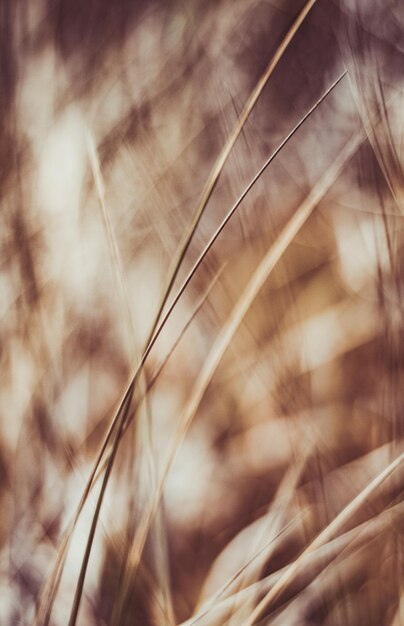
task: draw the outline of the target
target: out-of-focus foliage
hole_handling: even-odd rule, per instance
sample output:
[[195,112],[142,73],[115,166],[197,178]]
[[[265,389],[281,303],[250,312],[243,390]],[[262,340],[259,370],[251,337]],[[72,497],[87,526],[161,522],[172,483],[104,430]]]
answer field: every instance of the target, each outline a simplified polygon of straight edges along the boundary
[[[132,0],[0,0],[0,251],[1,368],[0,407],[0,624],[74,624],[74,596],[80,625],[183,626],[325,625],[397,626],[403,622],[403,287],[404,138],[403,133],[404,13],[399,0],[282,0],[148,1]],[[160,320],[213,233],[270,155],[343,71],[348,72],[294,134],[249,191],[197,269],[146,358],[142,359],[183,243],[189,237]],[[272,58],[277,61],[224,163],[192,238],[192,220],[210,173]],[[84,491],[110,424],[135,372],[136,376],[88,493]],[[97,522],[86,569],[83,562],[92,522]],[[296,18],[305,6],[310,9],[293,32]],[[82,510],[68,532],[83,493]],[[253,292],[265,262],[264,281]]]

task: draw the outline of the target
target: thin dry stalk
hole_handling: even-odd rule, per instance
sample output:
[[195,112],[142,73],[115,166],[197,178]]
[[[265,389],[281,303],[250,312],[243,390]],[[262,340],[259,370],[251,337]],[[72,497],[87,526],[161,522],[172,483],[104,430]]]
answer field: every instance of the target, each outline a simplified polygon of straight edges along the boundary
[[202,369],[179,420],[179,425],[162,472],[157,491],[147,506],[139,524],[131,552],[129,561],[131,572],[131,576],[126,585],[126,592],[128,592],[134,574],[139,564],[147,538],[150,526],[158,507],[163,491],[165,482],[178,450],[184,439],[192,422],[203,396],[227,348],[257,295],[275,266],[300,229],[308,219],[312,212],[337,179],[364,139],[363,131],[360,131],[350,140],[332,165],[313,188],[305,200],[294,214],[275,241],[254,273],[221,331],[205,361]]
[[373,493],[404,461],[404,453],[402,453],[371,481],[332,521],[307,547],[295,562],[287,568],[287,570],[279,580],[259,603],[251,614],[245,625],[246,626],[253,626],[259,619],[265,609],[266,611],[270,606],[286,588],[304,564],[307,556],[312,552],[332,539],[335,534],[361,507]]

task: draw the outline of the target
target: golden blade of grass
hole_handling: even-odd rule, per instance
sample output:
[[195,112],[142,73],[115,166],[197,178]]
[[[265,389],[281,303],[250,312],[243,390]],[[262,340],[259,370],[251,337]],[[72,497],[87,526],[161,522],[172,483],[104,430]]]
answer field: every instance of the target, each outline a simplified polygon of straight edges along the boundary
[[[231,605],[247,591],[251,594],[251,590],[257,586],[263,581],[257,581],[249,583],[245,586],[238,585],[238,587],[235,591],[231,591],[235,582],[239,582],[239,579],[245,570],[257,559],[263,555],[268,548],[274,546],[278,540],[286,533],[297,526],[297,524],[300,520],[300,515],[297,515],[283,527],[257,552],[246,563],[219,591],[209,602],[208,606],[203,605],[197,613],[179,626],[193,626],[208,616],[212,612],[223,606]],[[228,610],[230,612],[232,607],[230,606]]]
[[[295,464],[288,468],[281,481],[262,521],[267,520],[262,531],[253,555],[237,571],[211,598],[196,606],[193,617],[187,621],[190,625],[196,623],[201,617],[206,615],[217,602],[229,594],[234,594],[233,589],[236,584],[239,588],[244,586],[248,571],[254,565],[253,573],[248,573],[249,582],[253,576],[258,575],[264,561],[268,559],[275,546],[276,539],[296,523],[302,516],[301,511],[285,526],[279,528],[284,514],[295,495],[297,485],[312,449],[311,443],[305,445]],[[267,539],[269,532],[271,536]]]
[[48,626],[54,601],[60,584],[63,572],[63,568],[72,536],[80,514],[91,491],[97,474],[98,464],[93,469],[84,490],[75,513],[63,536],[55,564],[42,592],[36,613],[34,624],[37,626]]
[[[86,485],[74,516],[64,534],[59,550],[57,560],[50,576],[42,592],[35,619],[35,624],[48,625],[52,608],[61,579],[64,564],[71,538],[75,528],[77,521],[92,488],[100,474],[97,475],[99,464],[106,451],[109,440],[117,424],[117,420],[113,421],[105,437],[95,464]],[[102,212],[112,259],[127,320],[129,339],[131,347],[130,356],[135,352],[135,336],[132,317],[130,311],[127,294],[123,280],[121,264],[119,252],[105,202],[105,190],[96,149],[91,137],[87,134],[86,141],[90,163]],[[119,406],[118,413],[123,411],[125,405],[129,409],[132,393],[132,389],[130,393],[126,393]],[[106,458],[105,466],[108,472],[108,463],[111,459],[113,451]],[[101,500],[106,489],[104,483],[101,490]]]
[[[196,381],[188,401],[179,419],[179,425],[164,466],[157,490],[154,496],[150,501],[141,519],[131,552],[129,561],[133,576],[139,563],[146,541],[151,523],[162,495],[165,482],[179,447],[182,443],[191,424],[204,394],[227,348],[248,310],[276,264],[315,208],[337,179],[364,139],[363,131],[359,131],[351,138],[332,165],[320,179],[283,229],[255,271],[216,340],[208,356]],[[129,579],[126,588],[126,593],[130,585],[131,579]]]
[[135,378],[143,366],[175,307],[202,263],[227,224],[236,212],[245,198],[262,175],[279,153],[292,138],[303,124],[313,113],[345,76],[347,72],[345,70],[330,86],[299,121],[282,141],[266,161],[244,190],[209,240],[178,290],[168,309],[157,328],[146,349],[139,365],[135,373]]
[[[86,136],[86,142],[89,159],[104,222],[113,265],[115,272],[124,309],[127,320],[129,338],[131,349],[129,356],[135,353],[135,335],[132,317],[130,311],[127,294],[122,275],[122,266],[119,252],[116,240],[111,223],[106,204],[105,195],[105,187],[102,176],[97,152],[92,138],[89,133]],[[42,623],[47,624],[49,619],[48,611],[52,606],[54,598],[54,594],[59,584],[61,572],[58,576],[58,570],[65,558],[71,536],[76,524],[79,515],[84,505],[90,491],[92,485],[96,479],[98,463],[91,474],[81,498],[77,509],[77,513],[66,531],[65,536],[60,547],[58,558],[53,572],[50,581],[54,578],[56,589],[49,598],[48,608],[43,612],[43,616],[41,617],[42,598],[39,604],[36,623]],[[51,593],[51,589],[47,583],[42,594],[43,599]],[[104,454],[106,449],[107,441],[104,440],[104,444],[101,450],[100,460]],[[112,435],[112,428],[108,433]]]
[[243,109],[237,122],[222,149],[211,171],[207,181],[204,187],[192,221],[188,230],[185,235],[173,264],[173,270],[170,276],[157,316],[158,321],[163,311],[168,297],[176,279],[178,272],[203,213],[215,187],[228,157],[238,138],[251,112],[259,98],[264,88],[274,71],[286,50],[308,14],[317,0],[308,0],[298,15],[273,55],[267,67],[254,89],[251,93]]
[[[124,425],[124,433],[129,426],[132,418],[142,405],[146,405],[145,422],[144,427],[145,435],[142,440],[142,447],[147,451],[150,480],[149,490],[154,490],[157,484],[158,476],[151,424],[152,416],[149,404],[149,394],[182,338],[219,280],[226,264],[224,264],[214,276],[209,286],[200,297],[189,318],[163,360],[151,378],[147,381],[144,370],[139,374],[144,381],[136,396],[136,406]],[[156,621],[156,625],[160,623],[164,626],[175,626],[176,622],[171,592],[168,557],[165,533],[165,526],[163,516],[163,509],[161,506],[157,513],[155,522],[154,535],[151,539],[155,548],[156,572],[159,583],[159,590],[155,590],[161,597],[159,604],[163,609],[161,616],[162,621]],[[111,623],[116,624],[115,614],[123,599],[119,588]],[[130,550],[126,550],[122,562],[122,571],[126,572],[126,560]]]
[[[384,511],[369,520],[331,540],[313,551],[308,558],[311,571],[299,585],[299,591],[312,583],[315,577],[324,573],[332,563],[348,557],[352,552],[360,549],[385,530],[393,523],[398,523],[404,516],[404,505],[399,503]],[[216,606],[212,607],[213,614],[210,619],[205,619],[207,613],[202,613],[181,623],[180,626],[193,626],[197,623],[201,626],[220,626],[228,621],[231,611],[237,611],[253,600],[260,594],[273,588],[288,569],[288,564],[279,570],[270,574],[261,580],[253,583],[233,594],[220,600]]]
[[222,275],[222,274],[227,264],[226,262],[218,271],[213,278],[209,286],[199,299],[192,313],[184,326],[164,358],[151,377],[147,384],[146,393],[150,392],[156,383],[159,377],[188,329],[198,313],[206,301]]
[[[104,182],[102,177],[100,164],[95,144],[88,131],[86,138],[88,152],[98,197],[106,230],[108,242],[111,253],[112,264],[114,268],[128,327],[128,354],[130,362],[134,357],[138,359],[135,331],[126,288],[123,277],[122,265],[117,242],[107,207]],[[145,422],[144,435],[142,444],[148,453],[148,465],[151,481],[156,481],[157,477],[153,452],[152,453],[153,444],[151,428],[151,415],[148,401],[142,404],[145,408],[144,420],[139,420]],[[170,625],[174,623],[173,609],[168,580],[168,570],[166,560],[162,558],[158,570],[159,581],[164,592],[164,598],[166,602],[166,618]],[[147,382],[142,369],[139,382],[139,392],[145,398],[147,391]],[[163,552],[163,534],[164,528],[159,515],[156,521],[156,527],[159,532],[159,542]],[[130,505],[133,510],[134,497],[132,497]],[[132,450],[132,459],[131,464],[133,468],[134,450]],[[125,563],[126,552],[123,561],[123,567]],[[107,463],[112,459],[109,455]],[[166,567],[161,566],[164,561]],[[133,481],[133,476],[128,480]]]
[[[146,390],[139,394],[138,403],[142,402],[146,396],[154,387],[176,349],[199,312],[209,297],[212,291],[222,275],[227,263],[226,261],[221,268],[217,271],[212,280],[194,307],[189,317],[167,353],[150,377],[146,384]],[[86,447],[89,440],[93,437],[99,425],[98,424],[88,431],[78,448],[79,452]],[[99,466],[92,482],[92,487],[97,483],[106,466],[106,462],[110,457],[106,457],[103,464]],[[131,421],[134,417],[136,410],[137,404],[132,410],[130,415],[124,426],[124,433],[129,426]]]
[[280,152],[296,133],[304,123],[313,113],[345,76],[347,72],[345,70],[330,86],[299,121],[282,141],[266,161],[244,190],[216,230],[204,248],[176,294],[172,302],[157,329],[146,350],[139,367],[143,365],[151,350],[175,307],[185,290],[208,253],[228,223],[258,180]]
[[[288,601],[280,600],[278,606],[273,608],[272,616],[278,615],[281,622],[288,619],[291,612],[298,608],[297,614],[307,614],[305,609],[309,610],[319,602],[326,604],[331,609],[333,602],[337,597],[344,598],[351,595],[356,595],[358,578],[363,577],[369,581],[369,576],[372,563],[380,557],[379,551],[383,548],[383,544],[389,544],[393,535],[398,536],[403,522],[403,503],[397,503],[365,522],[328,543],[311,554],[309,570],[305,569],[288,590]],[[350,622],[356,624],[357,620],[351,618]],[[322,554],[323,558],[319,559]]]
[[[58,569],[63,568],[63,564],[72,532],[89,493],[100,464],[101,460],[104,455],[113,432],[118,423],[119,418],[122,417],[122,408],[127,401],[131,401],[134,389],[133,385],[150,352],[176,304],[208,252],[251,188],[280,151],[293,136],[304,122],[343,78],[346,72],[344,72],[329,88],[297,124],[272,154],[256,176],[246,188],[210,240],[203,251],[176,295],[169,309],[157,329],[153,328],[156,332],[150,335],[148,346],[127,388],[106,434],[88,482],[85,489],[74,518],[67,531],[67,541],[63,540],[61,550],[49,583],[45,587],[44,592],[50,599],[46,602],[41,599],[39,606],[38,613],[43,614],[43,605],[47,606],[44,617],[36,623],[47,625],[49,621],[50,611],[55,597],[56,589],[51,592],[52,586],[52,578],[54,579],[56,586],[60,583],[61,572],[58,576]],[[111,456],[106,461],[110,462]]]
[[[131,387],[135,382],[138,374],[149,354],[164,324],[172,310],[173,304],[161,324],[157,327],[161,316],[183,260],[187,251],[193,236],[227,159],[252,110],[274,70],[309,12],[317,0],[309,0],[303,8],[279,45],[267,67],[250,96],[232,132],[224,146],[207,180],[193,219],[182,244],[180,244],[179,251],[174,263],[174,268],[171,274],[147,341],[144,354],[129,383],[108,431],[97,459],[98,464],[105,450],[105,445],[109,440],[127,394],[131,393]],[[270,159],[274,158],[279,151],[297,130],[306,117],[305,117],[292,132]],[[342,79],[345,73],[335,83],[330,90]],[[176,302],[182,294],[177,294]],[[320,100],[312,109],[319,105]],[[243,197],[249,192],[248,188]],[[212,242],[206,252],[211,248]],[[269,165],[270,160],[264,167]]]
[[[143,365],[155,342],[158,336],[168,319],[181,296],[185,290],[196,271],[220,234],[239,206],[253,186],[280,151],[293,136],[300,127],[344,77],[346,72],[344,72],[327,90],[291,131],[269,158],[246,188],[220,225],[206,246],[185,280],[174,299],[144,354],[144,356],[139,366],[139,369]],[[120,612],[118,609],[116,620],[118,623],[120,618]],[[124,593],[126,593],[128,585],[125,584]],[[121,603],[121,611],[123,607],[123,600]]]
[[[146,386],[146,392],[139,398],[139,403],[145,399],[145,395],[153,388],[173,352],[189,326],[209,296],[209,295],[219,279],[225,266],[223,266],[215,276],[205,292],[201,297],[194,309],[189,319],[182,330],[179,336],[162,362]],[[100,467],[97,468],[96,472],[92,474],[93,478],[91,485],[88,485],[89,489],[96,484],[107,467],[111,456],[110,452]],[[68,532],[61,547],[61,559],[65,558],[69,543],[70,537],[74,529],[76,518],[69,527]],[[90,491],[84,493],[80,503],[80,512],[84,505],[86,499]],[[60,581],[61,571],[59,571],[56,585],[52,597],[54,598]],[[124,422],[124,431],[128,428],[130,421],[134,416],[133,411],[131,417]],[[39,618],[38,623],[42,623],[41,619],[45,620],[46,614],[50,607],[49,605],[43,609],[45,617]],[[50,587],[46,588],[47,593],[51,593]],[[46,617],[49,619],[50,615]]]
[[277,582],[258,604],[244,626],[253,626],[264,612],[279,596],[284,591],[303,564],[309,554],[331,540],[334,535],[366,501],[369,497],[400,465],[404,460],[404,453],[402,453],[371,481],[323,530],[316,538],[288,568]]
[[[97,499],[96,508],[93,517],[83,559],[77,584],[70,617],[69,622],[69,626],[73,626],[76,622],[81,599],[85,576],[97,525],[103,500],[113,466],[113,462],[119,447],[114,447],[111,452],[110,460],[107,465],[101,487],[100,494]],[[117,437],[121,433],[124,423],[123,418],[118,425]],[[124,408],[124,411],[129,409],[131,397],[128,396],[127,404]]]
[[[239,600],[236,593],[244,594],[244,589],[247,588],[243,581],[238,581],[239,591],[234,593],[233,588],[233,580],[240,577],[240,573],[256,561],[261,551],[247,562],[245,566],[241,568],[237,574],[233,577],[210,599],[206,601],[203,605],[196,609],[197,613],[193,617],[188,619],[182,626],[191,626],[197,623],[220,606],[227,606],[225,598],[230,590],[235,606],[234,611],[237,612],[237,620],[240,620],[239,612],[244,611],[244,615],[248,616],[252,608],[249,609],[248,604],[252,603],[254,599],[254,594],[249,595],[242,607],[237,604]],[[296,492],[296,479],[300,475],[301,468],[296,468],[296,478],[293,476],[294,467],[286,473],[282,482],[286,482],[281,490],[283,493],[278,493],[274,500],[269,507],[277,512],[281,509],[282,505],[287,506],[289,502]],[[361,458],[362,465],[369,466],[373,466],[375,460],[374,453]],[[301,456],[300,464],[303,464],[315,442],[306,444],[306,448]],[[368,529],[368,522],[366,522],[355,529],[355,543],[357,543],[357,537],[356,530],[361,529],[361,533],[367,533]],[[372,524],[376,523],[376,520],[382,519],[385,512],[371,519]],[[256,588],[261,594],[266,590],[259,585]],[[380,453],[385,453],[385,446],[383,446],[376,451]],[[345,487],[352,490],[352,479]],[[270,556],[270,550],[267,554],[263,554],[265,560]],[[264,563],[259,560],[257,564],[260,569]],[[271,539],[268,540],[266,546],[271,548]],[[248,588],[253,588],[251,582],[247,581]],[[342,549],[340,543],[335,547],[340,551]],[[268,524],[268,529],[263,529],[267,533],[270,529],[270,524]],[[299,439],[302,436],[297,433],[295,438]],[[276,580],[272,576],[270,580],[276,583]],[[333,540],[333,545],[336,544],[337,540]],[[326,565],[320,563],[323,569]],[[348,538],[348,533],[343,536]],[[343,546],[345,550],[346,544],[345,542]],[[223,591],[227,591],[225,597]],[[226,609],[230,612],[230,606]],[[354,533],[354,531],[349,531],[349,533]],[[226,619],[230,619],[229,614]],[[293,520],[297,521],[296,516]],[[285,567],[282,572],[286,571]],[[245,618],[241,621],[244,623]],[[401,506],[400,511],[403,512]],[[395,507],[395,510],[400,507]],[[291,534],[288,531],[287,535]]]
[[[281,526],[284,514],[291,508],[292,501],[295,496],[297,487],[297,481],[301,476],[309,454],[309,446],[305,446],[305,450],[301,457],[297,467],[292,467],[290,471],[286,473],[285,482],[282,482],[273,502],[270,504],[270,511],[275,511],[275,520],[269,519],[269,523],[267,528],[263,528],[259,542],[262,544],[264,537],[269,535],[273,537],[275,530],[280,527],[282,528],[275,536],[279,541],[271,541],[267,542],[267,549],[262,553],[262,557],[258,559],[256,563],[252,562],[253,567],[251,573],[244,567],[231,582],[226,591],[226,595],[230,594],[234,600],[234,604],[231,608],[228,618],[230,624],[236,611],[235,606],[240,594],[244,588],[258,582],[261,575],[262,569],[275,550],[278,543],[293,534],[298,525],[301,526],[306,518],[307,510],[298,512],[286,526]],[[248,614],[252,607],[248,606],[254,601],[252,596],[250,600],[244,603],[243,608],[244,614]],[[217,602],[222,596],[222,594],[209,605],[208,610],[214,609]]]
[[[274,500],[271,503],[269,512],[265,515],[263,519],[269,516],[272,508],[276,513],[282,512],[282,508],[290,506],[292,498],[296,495],[297,481],[304,466],[305,461],[317,447],[315,441],[311,442],[311,435],[300,457],[297,467],[293,466],[286,472]],[[354,491],[357,483],[355,479],[357,475],[353,466],[359,462],[361,470],[361,474],[371,468],[388,454],[390,447],[388,444],[382,446],[375,450],[345,465],[340,466],[331,472],[331,477],[339,475],[343,489]],[[219,593],[216,593],[201,606],[197,607],[198,613],[205,609],[212,603],[212,599],[217,597]],[[239,571],[245,570],[248,565],[256,560],[257,555],[254,555]],[[222,595],[222,590],[228,588],[234,576],[220,590],[220,595]],[[297,434],[295,434],[296,439],[303,439],[299,428]],[[269,531],[270,523],[268,523],[268,528],[264,528],[265,535]],[[344,469],[348,470],[347,477],[344,473]],[[191,617],[187,622],[193,623]],[[373,520],[380,517],[379,513]],[[360,526],[365,529],[365,523]],[[266,545],[272,540],[268,540]],[[239,576],[238,572],[235,576]]]
[[[144,401],[147,395],[154,387],[173,353],[191,324],[207,299],[220,278],[225,267],[225,263],[222,268],[216,273],[211,283],[202,295],[193,310],[189,318],[168,352],[156,370],[152,375],[150,379],[146,384],[146,389],[139,397],[135,406],[125,422],[123,432],[125,433],[135,415],[139,405],[143,401]],[[96,484],[105,468],[110,456],[106,456],[104,462],[98,469],[93,481],[93,485]]]
[[[224,266],[214,277],[211,283],[208,287],[206,291],[201,297],[193,311],[189,319],[182,330],[179,336],[162,362],[147,384],[147,391],[151,390],[158,379],[173,352],[189,326],[206,300],[219,279],[224,268]],[[97,483],[106,467],[110,457],[110,452],[104,461],[104,462],[93,475],[92,486],[93,486]],[[66,536],[60,548],[61,554],[61,558],[64,558],[68,545],[68,539]],[[84,502],[89,494],[87,490],[83,495],[80,502],[80,512],[84,506]],[[76,520],[73,520],[68,529],[66,534],[70,537],[74,529],[73,522]],[[125,422],[124,429],[126,430],[129,424],[129,420]],[[50,592],[50,588],[46,587],[47,591]],[[140,398],[140,400],[144,399],[144,396]],[[133,412],[131,417],[133,418]]]
[[[251,112],[269,79],[290,43],[309,12],[317,0],[309,0],[303,8],[282,41],[250,96],[232,132],[224,146],[207,180],[193,219],[182,244],[180,244],[179,251],[174,263],[174,267],[163,296],[151,331],[148,338],[144,355],[133,375],[121,402],[120,407],[135,381],[139,371],[143,365],[158,335],[161,331],[163,324],[160,324],[156,332],[157,326],[178,273],[193,236],[227,159]],[[119,408],[107,434],[108,440],[115,421],[118,419]],[[275,152],[277,153],[296,131],[297,126],[280,148]],[[343,74],[335,83],[336,85],[341,80]],[[274,153],[271,160],[277,155]],[[319,105],[319,101],[313,109]],[[164,319],[168,319],[168,314]],[[177,299],[181,296],[177,295]]]
[[[310,10],[317,0],[310,0],[303,8],[280,44],[263,75],[257,84],[245,106],[236,126],[224,147],[214,167],[206,184],[194,218],[184,243],[180,247],[180,251],[176,260],[175,267],[163,296],[162,300],[146,344],[146,350],[128,385],[103,441],[92,472],[76,513],[75,518],[68,530],[69,537],[74,528],[101,461],[116,425],[122,413],[122,409],[128,398],[130,403],[133,393],[133,389],[137,376],[158,336],[162,329],[162,325],[156,330],[160,318],[184,257],[188,248],[194,233],[228,156],[248,117],[279,61]],[[57,581],[61,579],[57,574],[58,568],[63,567],[67,548],[62,542],[62,557],[58,559],[51,577]],[[50,611],[53,603],[55,591],[53,591],[49,602],[40,601],[38,613],[45,602],[48,606]],[[49,615],[47,610],[47,616],[42,622],[46,626],[49,620]],[[45,589],[49,592],[47,584]]]
[[[267,541],[264,546],[259,549],[218,591],[217,593],[199,608],[193,616],[181,624],[181,626],[193,626],[209,614],[212,610],[216,609],[218,604],[226,603],[228,601],[232,601],[243,591],[257,583],[248,583],[247,587],[241,586],[244,581],[242,577],[243,573],[261,557],[267,558],[267,553],[268,549],[276,545],[276,541],[291,529],[295,527],[300,519],[300,514],[298,514]],[[237,583],[238,587],[236,591],[233,591],[234,583]]]

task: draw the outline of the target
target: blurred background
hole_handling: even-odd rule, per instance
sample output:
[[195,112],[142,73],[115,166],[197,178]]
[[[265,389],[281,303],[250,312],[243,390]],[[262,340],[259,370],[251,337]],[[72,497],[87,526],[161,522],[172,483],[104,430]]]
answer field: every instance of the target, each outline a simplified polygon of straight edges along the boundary
[[[0,624],[11,625],[54,624],[157,626],[271,625],[396,626],[404,624],[403,568],[403,317],[404,9],[399,0],[204,0],[31,0],[0,0],[0,241],[1,378],[0,395]],[[83,584],[79,583],[85,551],[117,429],[108,443],[99,474],[86,496],[65,555],[61,548],[113,417],[145,350],[184,238],[191,236],[192,222],[207,180],[270,61],[283,52],[241,127],[177,272],[164,311],[223,219],[271,154],[338,77],[347,73],[291,138],[246,195],[192,277],[138,374],[108,478]],[[257,293],[227,336],[234,313],[243,308],[259,264],[273,253],[275,259]],[[74,594],[80,600],[77,618],[71,618]],[[63,571],[57,586],[54,566],[63,560]],[[299,228],[292,224],[306,210]]]

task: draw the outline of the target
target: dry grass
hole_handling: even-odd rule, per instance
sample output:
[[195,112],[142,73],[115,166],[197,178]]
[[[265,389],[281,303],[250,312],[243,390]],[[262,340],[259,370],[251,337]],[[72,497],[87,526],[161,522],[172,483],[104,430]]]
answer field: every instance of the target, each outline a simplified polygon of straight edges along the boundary
[[404,16],[399,4],[353,0],[176,2],[126,1],[23,3],[6,0],[0,6],[2,33],[1,134],[2,269],[0,276],[2,315],[2,357],[0,479],[0,624],[46,626],[251,626],[260,625],[397,626],[403,622],[403,356],[402,351],[403,75],[402,68]]

